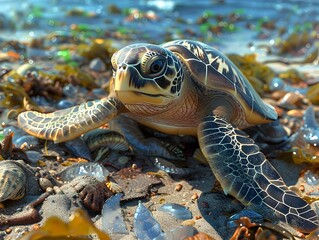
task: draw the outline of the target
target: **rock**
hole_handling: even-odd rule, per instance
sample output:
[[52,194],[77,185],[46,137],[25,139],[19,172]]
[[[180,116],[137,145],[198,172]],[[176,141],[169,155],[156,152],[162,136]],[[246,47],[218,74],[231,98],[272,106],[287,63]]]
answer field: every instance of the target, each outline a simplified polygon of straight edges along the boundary
[[106,71],[106,67],[103,61],[99,58],[96,58],[92,60],[89,65],[89,68],[94,71],[98,72],[102,72]]

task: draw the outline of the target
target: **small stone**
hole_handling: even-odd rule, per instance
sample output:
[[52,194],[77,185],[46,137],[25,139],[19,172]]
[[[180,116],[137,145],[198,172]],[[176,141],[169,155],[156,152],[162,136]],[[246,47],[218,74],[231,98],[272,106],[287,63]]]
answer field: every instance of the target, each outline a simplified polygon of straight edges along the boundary
[[60,188],[58,186],[54,186],[53,189],[53,191],[57,194],[61,193],[62,192]]
[[54,192],[52,187],[48,187],[45,191],[49,193],[53,193]]
[[191,198],[193,201],[197,200],[199,197],[197,193],[195,192]]
[[46,191],[46,189],[50,187],[51,189],[53,186],[53,185],[50,180],[49,180],[45,178],[40,178],[39,180],[39,184],[42,190],[45,191]]
[[202,218],[201,216],[195,216],[195,219],[198,220]]
[[89,65],[89,68],[94,71],[98,72],[102,72],[106,71],[106,67],[103,61],[99,58],[96,58],[92,60]]
[[195,221],[191,219],[189,219],[184,221],[180,224],[183,226],[194,226],[195,225]]
[[10,234],[12,232],[12,228],[9,228],[5,229],[6,234]]
[[38,230],[40,228],[40,224],[34,224],[32,227],[33,232],[34,230]]
[[183,185],[179,184],[178,183],[175,187],[175,191],[179,191],[178,192],[183,188]]
[[49,170],[49,173],[52,175],[56,175],[57,173],[57,171],[55,170]]
[[302,118],[304,114],[304,111],[299,109],[291,109],[293,110],[289,110],[286,114],[289,116],[295,117]]
[[299,190],[303,192],[305,191],[305,186],[304,185],[300,185]]

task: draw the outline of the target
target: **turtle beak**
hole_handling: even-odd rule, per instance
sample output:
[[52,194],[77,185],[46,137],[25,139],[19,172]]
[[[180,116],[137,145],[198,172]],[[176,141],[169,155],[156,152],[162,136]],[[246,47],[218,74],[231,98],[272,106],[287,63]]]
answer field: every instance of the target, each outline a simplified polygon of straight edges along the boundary
[[129,71],[127,66],[123,64],[123,65],[118,66],[118,68],[115,75],[115,84],[114,89],[116,92],[121,91],[129,90],[130,89],[129,84],[129,80],[131,76],[130,71]]
[[119,67],[115,75],[114,88],[116,94],[120,101],[126,104],[141,104],[148,103],[146,104],[165,105],[172,100],[170,98],[161,94],[156,94],[158,91],[153,83],[148,83],[138,89],[134,84],[130,84],[132,74],[129,68]]

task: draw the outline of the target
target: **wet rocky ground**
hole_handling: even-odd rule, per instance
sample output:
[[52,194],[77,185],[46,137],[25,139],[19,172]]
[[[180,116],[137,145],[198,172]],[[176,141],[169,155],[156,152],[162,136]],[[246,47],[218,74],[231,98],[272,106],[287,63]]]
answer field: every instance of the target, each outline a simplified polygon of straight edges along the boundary
[[[173,166],[166,161],[134,152],[122,136],[107,130],[108,126],[103,127],[105,131],[94,136],[59,144],[38,139],[23,132],[16,123],[17,114],[27,110],[49,112],[74,106],[83,102],[107,96],[112,75],[110,60],[116,50],[130,43],[147,42],[159,44],[168,40],[184,38],[202,41],[221,50],[237,65],[264,100],[273,105],[279,116],[278,126],[262,126],[246,130],[256,141],[288,185],[317,210],[319,192],[318,147],[319,88],[318,47],[318,6],[315,2],[289,1],[285,3],[273,1],[264,4],[232,1],[200,1],[196,7],[186,1],[140,1],[134,5],[129,1],[120,4],[101,1],[76,2],[50,1],[46,4],[31,1],[23,4],[4,2],[0,23],[2,34],[0,44],[0,106],[2,123],[0,157],[0,201],[2,205],[0,212],[1,239],[37,239],[54,236],[54,232],[61,232],[66,236],[76,231],[93,238],[108,239],[91,226],[92,222],[115,239],[136,239],[134,217],[139,201],[147,208],[166,233],[180,226],[190,226],[185,232],[190,231],[191,227],[216,239],[263,239],[242,234],[234,235],[238,222],[231,218],[245,208],[237,200],[224,194],[210,170],[196,150],[198,146],[196,138],[169,136],[142,127],[145,136],[158,138],[184,160],[175,162]],[[120,205],[121,213],[114,211],[115,216],[123,216],[126,230],[118,226],[103,225],[102,209],[105,201],[119,192],[123,192]],[[249,212],[248,216],[254,222],[271,222],[273,229],[268,224],[260,227],[267,233],[281,239],[290,237],[283,234],[279,225],[299,239],[306,237],[286,224]],[[157,210],[166,203],[176,203],[187,208],[165,212]],[[188,214],[187,209],[193,214],[186,219],[175,218],[176,214]],[[257,232],[256,226],[245,224],[250,232]],[[75,213],[79,214],[74,219],[75,224],[71,224],[70,217]],[[177,233],[172,239],[181,239],[182,233]],[[315,232],[306,239],[316,239]],[[83,209],[85,213],[77,213],[77,208]],[[103,214],[105,219],[112,215]],[[51,216],[57,216],[63,223]],[[101,137],[101,143],[96,140]]]

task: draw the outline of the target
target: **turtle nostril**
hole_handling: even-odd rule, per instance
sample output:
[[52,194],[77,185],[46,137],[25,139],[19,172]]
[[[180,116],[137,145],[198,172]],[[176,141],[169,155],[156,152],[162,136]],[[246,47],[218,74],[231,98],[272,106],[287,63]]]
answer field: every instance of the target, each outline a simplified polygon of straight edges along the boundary
[[127,70],[125,69],[127,68],[126,64],[121,64],[120,66],[119,64],[119,69]]

